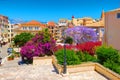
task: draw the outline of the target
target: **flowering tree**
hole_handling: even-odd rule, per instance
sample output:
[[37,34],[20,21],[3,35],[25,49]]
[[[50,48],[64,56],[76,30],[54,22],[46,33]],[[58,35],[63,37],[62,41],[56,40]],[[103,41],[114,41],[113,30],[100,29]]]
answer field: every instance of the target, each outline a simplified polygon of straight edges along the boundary
[[29,41],[22,47],[20,52],[22,56],[22,57],[26,57],[27,59],[31,59],[35,56],[39,56],[50,55],[54,54],[52,52],[56,44],[55,45],[56,42],[55,41],[49,33],[50,32],[46,29],[36,34],[35,37],[34,37]]
[[94,41],[93,42],[97,41],[97,35],[95,31],[93,29],[82,26],[78,26],[78,27],[69,28],[65,30],[66,37],[67,36],[71,36],[69,37],[73,38],[74,42],[77,43],[82,43],[90,41]]

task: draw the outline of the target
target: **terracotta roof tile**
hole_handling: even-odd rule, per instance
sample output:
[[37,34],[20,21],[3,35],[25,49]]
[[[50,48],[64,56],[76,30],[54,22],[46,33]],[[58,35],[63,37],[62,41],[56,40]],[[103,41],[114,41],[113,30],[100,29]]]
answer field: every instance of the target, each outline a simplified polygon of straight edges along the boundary
[[50,26],[55,26],[55,23],[53,22],[48,22],[47,25]]
[[32,27],[37,26],[45,27],[45,24],[43,24],[37,21],[33,20],[32,21],[20,24],[22,25],[20,26],[34,26]]

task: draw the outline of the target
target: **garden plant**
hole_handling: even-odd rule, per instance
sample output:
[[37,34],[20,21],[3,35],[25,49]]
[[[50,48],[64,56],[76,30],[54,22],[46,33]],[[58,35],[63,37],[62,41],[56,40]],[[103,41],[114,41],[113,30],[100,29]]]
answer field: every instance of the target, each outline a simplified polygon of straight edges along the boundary
[[43,30],[38,33],[29,41],[22,47],[21,48],[20,54],[21,54],[23,61],[25,57],[26,58],[28,59],[26,60],[32,60],[34,56],[43,56],[48,55],[48,56],[53,54],[53,50],[56,45],[56,41],[53,39],[48,30],[49,29],[45,29]]

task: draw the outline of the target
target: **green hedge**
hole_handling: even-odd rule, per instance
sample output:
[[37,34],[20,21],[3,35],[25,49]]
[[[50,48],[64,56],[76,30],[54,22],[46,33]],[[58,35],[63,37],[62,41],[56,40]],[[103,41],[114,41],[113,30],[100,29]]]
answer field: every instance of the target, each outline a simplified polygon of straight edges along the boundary
[[[97,47],[96,50],[96,56],[92,56],[90,55],[86,52],[78,51],[76,52],[72,50],[68,50],[68,48],[66,51],[67,65],[73,65],[80,64],[82,62],[92,61],[93,62],[98,62],[104,66],[114,71],[119,74],[120,74],[120,52],[117,50],[111,47],[105,46],[99,46],[101,47]],[[64,61],[64,50],[62,49],[60,50],[58,50],[55,54],[55,55],[57,58],[59,64],[63,65]]]
[[102,47],[98,47],[96,50],[96,53],[99,61],[102,65],[114,71],[119,74],[120,74],[120,55],[119,51],[111,47],[105,46],[100,46]]
[[[81,62],[78,57],[73,50],[66,50],[66,53],[67,65],[74,65],[82,63]],[[55,54],[55,55],[57,58],[59,64],[63,65],[64,61],[64,50],[62,49],[60,50],[58,50]]]
[[111,47],[105,46],[100,46],[102,47],[97,47],[96,52],[98,58],[100,63],[103,64],[103,62],[106,62],[108,60],[112,60],[114,62],[119,63],[119,53],[118,55],[119,51]]
[[116,63],[111,60],[107,60],[107,61],[103,63],[104,66],[118,73],[119,75],[120,73],[120,65]]
[[76,54],[82,62],[89,62],[87,61],[97,62],[97,58],[96,57],[91,55],[87,52],[83,52],[80,51],[76,52]]

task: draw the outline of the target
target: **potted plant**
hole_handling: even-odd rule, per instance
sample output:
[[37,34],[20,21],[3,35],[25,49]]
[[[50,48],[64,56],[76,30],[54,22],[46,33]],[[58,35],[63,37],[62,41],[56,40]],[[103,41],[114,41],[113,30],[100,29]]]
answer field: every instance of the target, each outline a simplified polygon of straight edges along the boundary
[[13,60],[14,60],[14,55],[10,55],[9,57],[8,55],[8,61]]
[[16,58],[20,57],[20,53],[19,52],[15,52],[14,55]]

